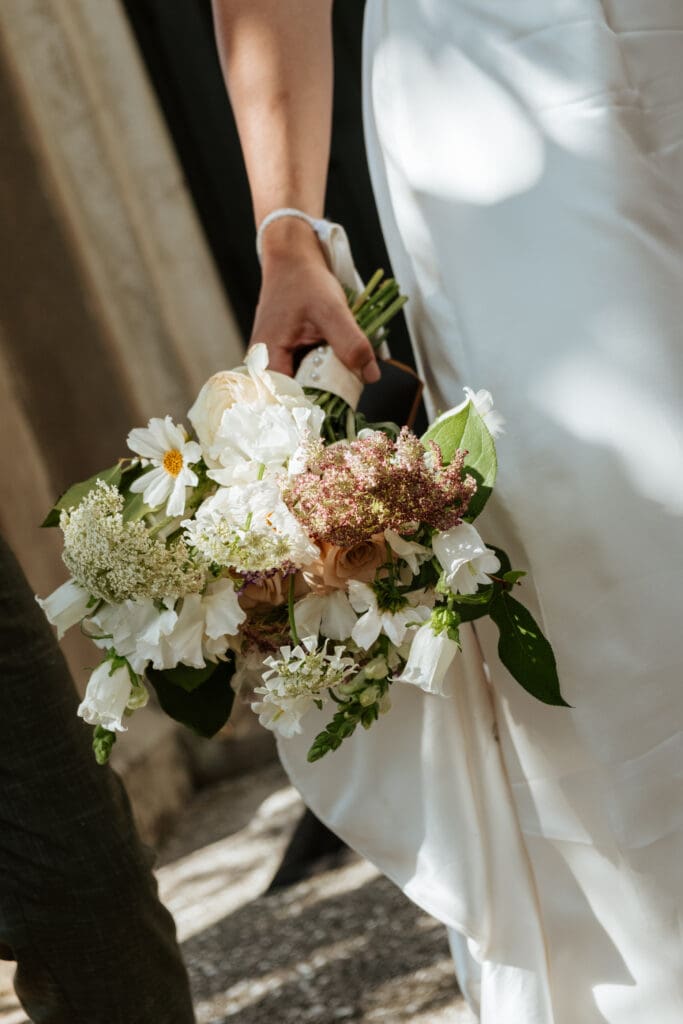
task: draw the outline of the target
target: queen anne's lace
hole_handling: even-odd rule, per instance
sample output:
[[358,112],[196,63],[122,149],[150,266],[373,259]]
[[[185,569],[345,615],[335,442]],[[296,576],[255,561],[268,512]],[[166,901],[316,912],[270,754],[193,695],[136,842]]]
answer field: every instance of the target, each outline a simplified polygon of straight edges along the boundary
[[124,500],[117,488],[100,480],[95,487],[74,509],[62,512],[59,523],[64,535],[63,560],[75,579],[88,593],[116,604],[127,599],[147,597],[157,600],[202,591],[206,575],[191,559],[189,551],[182,540],[168,545],[153,537],[143,522],[125,522],[123,516]]

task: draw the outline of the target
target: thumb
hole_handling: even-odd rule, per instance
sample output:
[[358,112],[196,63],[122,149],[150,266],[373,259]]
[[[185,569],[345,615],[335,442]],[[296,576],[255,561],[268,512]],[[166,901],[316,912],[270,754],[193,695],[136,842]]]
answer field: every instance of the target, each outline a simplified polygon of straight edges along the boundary
[[368,383],[374,383],[380,380],[381,374],[372,345],[355,320],[347,306],[340,304],[327,318],[324,331],[325,339],[342,363],[358,375]]

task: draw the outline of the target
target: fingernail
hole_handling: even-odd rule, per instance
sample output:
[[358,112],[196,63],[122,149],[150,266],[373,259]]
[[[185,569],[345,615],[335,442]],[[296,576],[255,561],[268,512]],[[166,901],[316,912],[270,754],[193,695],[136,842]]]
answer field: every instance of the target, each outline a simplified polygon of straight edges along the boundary
[[367,383],[375,383],[379,381],[381,377],[381,373],[377,363],[375,361],[371,361],[364,366],[363,371],[363,377]]

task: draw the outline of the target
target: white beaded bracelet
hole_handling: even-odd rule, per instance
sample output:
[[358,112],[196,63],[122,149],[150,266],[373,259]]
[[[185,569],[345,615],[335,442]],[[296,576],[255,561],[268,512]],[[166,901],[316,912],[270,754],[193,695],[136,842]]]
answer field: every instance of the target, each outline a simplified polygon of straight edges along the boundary
[[293,217],[306,221],[320,240],[326,236],[329,223],[326,219],[315,218],[296,208],[280,208],[273,211],[266,216],[261,223],[258,229],[256,237],[256,250],[260,262],[262,257],[263,235],[268,226],[276,220],[286,217]]

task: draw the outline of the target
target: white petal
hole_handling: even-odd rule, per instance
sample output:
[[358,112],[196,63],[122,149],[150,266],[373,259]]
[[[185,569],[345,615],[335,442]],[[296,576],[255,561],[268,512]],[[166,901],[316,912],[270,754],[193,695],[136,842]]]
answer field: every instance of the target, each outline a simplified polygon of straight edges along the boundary
[[163,469],[159,467],[147,472],[133,482],[130,488],[131,492],[142,492],[145,503],[151,508],[158,508],[163,504],[173,489],[174,479]]
[[76,711],[88,724],[101,726],[111,731],[126,731],[126,727],[122,724],[122,718],[130,697],[132,685],[127,668],[121,667],[112,671],[112,661],[106,660],[94,670],[89,680],[84,698]]
[[90,595],[80,586],[70,579],[60,586],[54,592],[44,599],[36,598],[37,602],[43,610],[49,622],[57,628],[59,640],[69,628],[82,620],[87,614]]
[[446,697],[444,681],[448,669],[459,650],[458,644],[443,633],[435,636],[430,622],[426,622],[417,632],[412,643],[408,660],[400,676],[396,677],[393,681],[408,683],[418,686],[426,692]]
[[186,494],[186,487],[181,473],[173,482],[170,496],[166,508],[166,514],[169,516],[179,516],[183,514],[185,510]]
[[348,584],[348,593],[350,602],[355,611],[359,613],[363,612],[369,609],[377,609],[377,602],[374,592],[371,587],[364,583],[356,580],[350,580]]
[[351,637],[358,646],[365,650],[369,649],[376,640],[380,633],[382,626],[382,621],[376,609],[370,609],[358,619],[352,631]]
[[346,594],[341,589],[323,597],[324,604],[321,623],[319,628],[323,635],[333,640],[345,640],[350,637],[357,622],[357,617]]
[[228,635],[236,635],[239,626],[246,618],[246,614],[241,607],[232,580],[220,579],[209,585],[202,599],[202,608],[205,618],[205,632],[209,638],[214,639]]
[[324,606],[324,596],[309,594],[294,604],[294,615],[296,628],[299,635],[319,635]]
[[190,441],[185,443],[181,450],[181,451],[185,465],[191,465],[199,461],[202,456],[202,451],[201,446],[196,442]]
[[166,449],[163,442],[158,438],[158,431],[154,432],[149,428],[136,428],[130,431],[127,440],[128,447],[134,452],[144,457],[158,461],[162,460]]

